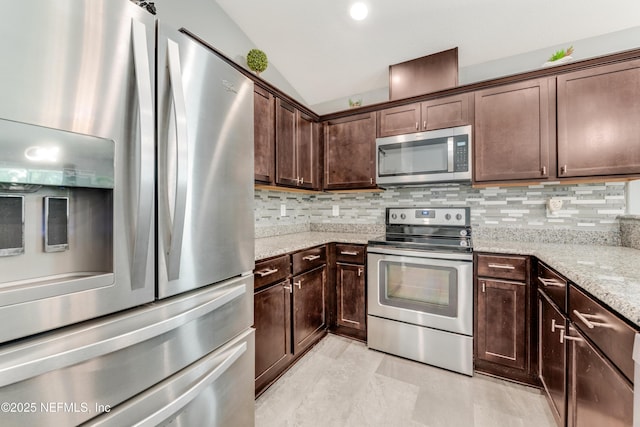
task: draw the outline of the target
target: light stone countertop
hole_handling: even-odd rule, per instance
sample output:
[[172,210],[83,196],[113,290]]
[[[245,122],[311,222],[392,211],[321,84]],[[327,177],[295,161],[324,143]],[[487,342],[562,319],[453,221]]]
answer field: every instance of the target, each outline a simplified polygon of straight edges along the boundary
[[342,243],[363,244],[367,244],[369,240],[381,234],[355,233],[321,232],[302,232],[255,239],[255,261],[259,260],[328,243],[333,242]]
[[[616,246],[554,244],[486,240],[476,238],[473,242],[475,252],[483,252],[526,255],[534,256],[557,271],[568,279],[606,304],[632,323],[640,328],[640,250]],[[367,244],[369,240],[380,234],[323,232],[302,232],[255,239],[255,261],[332,242],[360,244]]]
[[607,305],[634,324],[640,328],[640,250],[618,246],[554,244],[496,241],[474,239],[473,243],[475,252],[487,252],[509,254],[532,255],[551,267],[583,289]]

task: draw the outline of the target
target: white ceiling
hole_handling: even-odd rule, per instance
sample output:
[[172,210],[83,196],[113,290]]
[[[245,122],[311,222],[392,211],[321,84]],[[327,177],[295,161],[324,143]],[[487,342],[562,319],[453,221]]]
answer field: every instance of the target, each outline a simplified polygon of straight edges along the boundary
[[349,17],[349,8],[356,0],[217,0],[217,2],[259,48],[266,52],[270,61],[299,93],[306,104],[312,105],[388,86],[388,65],[397,63],[455,47],[459,47],[459,67],[464,67],[640,25],[640,1],[636,0],[384,0],[362,0],[370,7],[367,20],[356,22]]

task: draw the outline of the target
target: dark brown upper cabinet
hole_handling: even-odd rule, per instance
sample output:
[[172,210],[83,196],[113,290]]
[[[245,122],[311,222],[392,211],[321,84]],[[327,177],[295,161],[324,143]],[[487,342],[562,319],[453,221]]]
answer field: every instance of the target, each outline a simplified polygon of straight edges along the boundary
[[275,182],[275,148],[274,144],[275,138],[275,99],[273,95],[262,87],[255,85],[254,88],[254,157],[255,161],[254,170],[254,178],[257,183],[272,184]]
[[627,62],[593,68],[561,75],[557,77],[558,85],[557,101],[558,109],[558,177],[578,177],[608,175],[640,174],[640,59]]
[[458,47],[389,66],[389,100],[395,100],[430,93],[458,86]]
[[390,108],[378,112],[378,126],[377,133],[378,137],[383,137],[411,133],[428,130],[467,125],[473,121],[473,102],[472,94],[465,93],[453,96]]
[[320,189],[319,175],[319,168],[321,164],[319,156],[318,125],[314,123],[312,119],[302,113],[292,105],[276,97],[276,184],[287,186],[315,189]]
[[324,129],[325,156],[324,160],[325,174],[324,189],[342,189],[375,188],[375,150],[376,128],[376,112],[350,116],[325,122]]
[[528,180],[539,180],[555,177],[555,78],[542,78],[481,90],[475,93],[474,174],[474,182]]

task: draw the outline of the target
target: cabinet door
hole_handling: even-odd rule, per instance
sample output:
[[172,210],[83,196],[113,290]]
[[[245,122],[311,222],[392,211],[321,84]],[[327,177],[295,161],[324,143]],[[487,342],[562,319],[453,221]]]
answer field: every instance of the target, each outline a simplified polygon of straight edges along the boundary
[[477,303],[477,358],[519,369],[525,369],[527,360],[526,320],[526,303],[527,287],[526,283],[506,282],[479,279]]
[[319,157],[319,149],[318,126],[310,117],[298,111],[297,117],[296,154],[297,174],[299,181],[298,186],[313,189],[319,189],[320,185],[319,180],[320,176],[319,171],[321,164]]
[[631,426],[633,422],[633,387],[624,376],[587,341],[582,334],[571,328],[568,339],[569,358],[568,401],[568,427],[616,427]]
[[555,132],[555,108],[554,95],[555,85],[553,79],[539,79],[478,91],[475,95],[474,177],[476,182],[491,181],[504,181],[528,179],[547,179],[553,171]]
[[279,99],[276,99],[276,183],[284,185],[296,186],[298,182],[297,168],[296,163],[296,108]]
[[378,137],[384,137],[402,134],[413,133],[420,131],[421,114],[419,102],[413,104],[405,105],[386,109],[378,112]]
[[539,304],[539,372],[540,379],[551,403],[551,409],[559,425],[565,425],[565,419],[566,409],[565,405],[566,389],[566,365],[565,361],[566,349],[565,344],[560,341],[560,333],[565,327],[565,317],[549,302],[545,296],[540,295],[538,300]]
[[275,133],[275,99],[271,93],[258,86],[254,86],[254,153],[255,165],[254,167],[255,181],[270,184],[274,182],[275,157],[275,149],[274,145]]
[[366,113],[326,122],[325,127],[325,172],[324,189],[375,188],[375,150],[376,128],[376,113]]
[[560,177],[629,174],[640,174],[640,60],[599,67],[558,76],[558,164]]
[[257,391],[274,379],[287,365],[292,357],[290,313],[291,303],[291,290],[290,281],[286,280],[255,293],[254,298],[254,326],[256,330],[255,341],[256,345],[255,356],[255,374]]
[[436,99],[421,103],[421,130],[430,130],[467,125],[472,123],[473,117],[473,94],[461,94],[459,95]]
[[314,343],[326,325],[325,318],[325,293],[326,267],[323,266],[300,275],[293,277],[293,343],[294,354],[298,354]]
[[365,289],[365,277],[364,266],[348,264],[337,263],[337,281],[336,285],[337,289],[337,324],[336,325],[366,331]]

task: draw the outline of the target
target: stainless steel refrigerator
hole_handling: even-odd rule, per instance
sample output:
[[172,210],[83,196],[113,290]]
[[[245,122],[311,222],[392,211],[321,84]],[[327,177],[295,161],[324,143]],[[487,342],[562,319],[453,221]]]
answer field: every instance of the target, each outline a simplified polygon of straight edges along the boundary
[[253,83],[204,45],[158,22],[153,15],[127,0],[24,2],[0,0],[0,150],[0,403],[1,426],[102,425],[253,425],[254,336],[253,325]]

